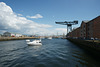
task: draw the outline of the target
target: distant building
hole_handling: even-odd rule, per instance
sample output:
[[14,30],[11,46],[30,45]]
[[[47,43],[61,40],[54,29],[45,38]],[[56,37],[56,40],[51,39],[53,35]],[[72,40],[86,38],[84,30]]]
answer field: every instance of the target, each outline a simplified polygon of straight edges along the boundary
[[23,35],[21,34],[15,33],[5,32],[3,35],[3,36],[8,37],[21,37]]
[[11,32],[11,37],[16,37],[16,34],[12,33]]
[[0,34],[0,37],[2,37],[2,34]]
[[2,36],[7,37],[11,37],[11,33],[10,32],[6,32],[2,34],[4,35]]
[[15,34],[16,37],[22,37],[22,34],[17,34],[19,33]]

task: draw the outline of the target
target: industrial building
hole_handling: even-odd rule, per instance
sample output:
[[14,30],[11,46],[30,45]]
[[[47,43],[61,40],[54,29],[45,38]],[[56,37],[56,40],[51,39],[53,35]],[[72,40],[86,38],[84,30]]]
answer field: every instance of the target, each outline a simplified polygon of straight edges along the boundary
[[14,33],[7,32],[3,33],[3,36],[6,37],[21,37],[22,35],[23,34]]
[[100,16],[97,17],[87,23],[87,38],[91,38],[100,39]]
[[74,38],[88,39],[100,39],[100,16],[97,17],[89,21],[82,21],[81,26],[75,29],[67,34],[67,37]]

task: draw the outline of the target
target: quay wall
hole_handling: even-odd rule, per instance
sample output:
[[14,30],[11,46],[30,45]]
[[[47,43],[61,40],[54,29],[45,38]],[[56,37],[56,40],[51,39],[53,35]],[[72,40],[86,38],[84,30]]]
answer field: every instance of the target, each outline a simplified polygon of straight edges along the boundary
[[4,41],[13,40],[17,40],[30,39],[35,39],[40,37],[0,37],[0,41]]
[[78,46],[82,48],[88,53],[89,53],[94,56],[99,57],[100,57],[100,41],[94,40],[86,40],[74,39],[68,38],[66,39]]

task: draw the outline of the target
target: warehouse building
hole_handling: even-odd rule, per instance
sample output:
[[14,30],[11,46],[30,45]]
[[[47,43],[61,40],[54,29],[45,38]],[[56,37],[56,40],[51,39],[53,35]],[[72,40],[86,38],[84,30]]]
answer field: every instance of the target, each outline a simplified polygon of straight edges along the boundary
[[67,37],[74,38],[88,39],[100,39],[100,16],[97,17],[89,21],[82,21],[81,26],[79,28],[75,29],[71,32],[68,33]]
[[100,16],[97,17],[87,23],[87,38],[91,39],[92,38],[96,39],[100,39]]
[[86,39],[87,37],[87,23],[90,21],[82,21],[80,28],[80,32],[79,30],[80,34],[80,38]]

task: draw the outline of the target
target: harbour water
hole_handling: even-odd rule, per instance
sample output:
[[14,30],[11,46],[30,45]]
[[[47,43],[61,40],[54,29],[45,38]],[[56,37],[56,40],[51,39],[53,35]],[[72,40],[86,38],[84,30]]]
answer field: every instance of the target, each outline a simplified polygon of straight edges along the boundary
[[[90,55],[85,51],[72,43],[65,39],[50,39],[52,40],[47,39],[43,39],[42,42],[43,45],[41,46],[29,46],[27,45],[25,40],[20,40],[4,41],[0,41],[0,67],[98,67],[100,66],[100,62],[98,61]],[[35,39],[30,39],[33,40]]]

